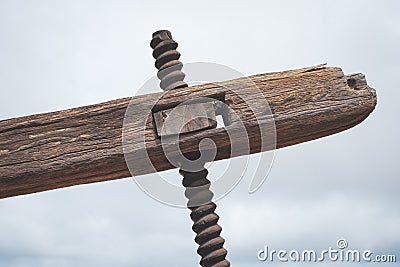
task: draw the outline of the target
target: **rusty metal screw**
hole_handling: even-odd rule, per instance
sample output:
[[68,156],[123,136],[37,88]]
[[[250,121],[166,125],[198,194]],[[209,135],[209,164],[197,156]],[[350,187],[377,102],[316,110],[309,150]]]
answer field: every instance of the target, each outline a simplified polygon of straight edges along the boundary
[[[207,177],[208,172],[202,163],[202,170],[196,172],[192,172],[181,170],[179,171],[183,178],[182,184],[186,187],[185,195],[188,199],[187,205],[191,212],[191,218],[194,223],[192,229],[196,234],[195,241],[199,246],[197,252],[202,258],[200,262],[200,266],[215,267],[226,267],[230,266],[230,262],[226,260],[227,250],[223,248],[225,240],[220,235],[222,228],[218,224],[219,217],[215,212],[216,204],[212,202],[213,194],[209,188],[211,184]],[[152,38],[150,45],[153,49],[153,56],[156,60],[155,65],[158,70],[157,76],[161,80],[160,87],[165,91],[189,86],[184,81],[185,74],[181,71],[183,64],[179,61],[180,53],[176,50],[178,43],[173,40],[170,32],[166,30],[154,32]],[[193,160],[199,158],[200,152],[185,156]],[[192,203],[205,203],[201,205],[196,206]]]
[[[219,216],[215,213],[216,204],[212,202],[213,194],[209,188],[211,184],[207,177],[208,171],[203,168],[202,170],[195,172],[191,172],[180,170],[180,174],[184,177],[182,184],[186,187],[185,195],[188,199],[188,203],[187,205],[191,211],[191,215],[190,216],[194,223],[192,229],[196,234],[195,241],[199,246],[197,252],[202,258],[199,265],[209,267],[213,266],[224,267],[230,266],[230,262],[226,260],[227,250],[223,248],[225,240],[220,236],[222,229],[220,225],[218,225]],[[193,206],[193,203],[206,203],[198,206]],[[198,190],[199,186],[203,189]]]
[[185,74],[181,71],[183,64],[179,61],[180,53],[175,49],[178,47],[178,43],[173,40],[170,32],[166,30],[161,30],[154,33],[151,41],[150,45],[153,49],[153,57],[156,59],[155,66],[158,70],[157,76],[161,80],[160,87],[165,91],[180,88],[186,87],[188,86],[184,81]]

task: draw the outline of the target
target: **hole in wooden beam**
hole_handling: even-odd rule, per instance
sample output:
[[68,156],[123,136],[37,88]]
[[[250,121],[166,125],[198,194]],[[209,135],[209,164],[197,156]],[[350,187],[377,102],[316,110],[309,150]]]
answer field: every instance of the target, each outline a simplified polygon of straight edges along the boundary
[[217,125],[216,128],[225,128],[225,126],[224,119],[222,115],[217,115],[216,118]]
[[356,82],[357,84],[356,79],[352,78],[351,78],[347,80],[347,83],[349,87],[354,88],[356,87]]

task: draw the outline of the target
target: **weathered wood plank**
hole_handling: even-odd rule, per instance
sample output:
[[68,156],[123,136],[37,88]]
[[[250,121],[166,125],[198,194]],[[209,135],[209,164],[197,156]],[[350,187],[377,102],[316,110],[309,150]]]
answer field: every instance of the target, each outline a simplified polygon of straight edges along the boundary
[[[159,98],[162,93],[120,99],[94,105],[55,112],[0,121],[0,198],[8,197],[82,184],[118,179],[132,176],[126,166],[122,145],[122,131],[124,116],[130,101],[137,111],[144,113],[149,111],[152,100]],[[277,148],[288,146],[330,135],[353,127],[365,119],[373,110],[376,104],[376,91],[368,86],[362,74],[344,75],[340,68],[323,68],[319,66],[299,70],[250,76],[250,78],[261,90],[270,105],[276,125]],[[251,144],[251,153],[260,152],[258,126],[247,112],[246,104],[229,92],[228,88],[235,88],[251,98],[253,93],[251,88],[240,79],[216,84],[208,84],[165,92],[157,105],[158,109],[168,108],[187,100],[200,97],[227,97],[229,106],[240,113],[241,118],[245,120]],[[183,152],[189,152],[198,149],[192,145],[205,137],[213,139],[218,148],[217,160],[230,157],[230,143],[223,128],[204,130],[182,136],[180,143]],[[158,171],[166,170],[173,167],[165,158],[151,118],[145,128],[147,150],[151,159],[156,165]],[[133,142],[124,149],[134,155],[137,148],[138,132],[138,125],[132,117],[123,135]],[[145,174],[152,171],[138,160],[135,175]]]

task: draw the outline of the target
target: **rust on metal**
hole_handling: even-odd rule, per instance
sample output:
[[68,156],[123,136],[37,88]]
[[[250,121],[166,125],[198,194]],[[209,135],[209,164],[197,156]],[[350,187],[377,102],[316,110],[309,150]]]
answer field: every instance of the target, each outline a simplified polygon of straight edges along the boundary
[[161,80],[160,85],[161,88],[166,91],[168,90],[186,87],[188,86],[184,81],[185,74],[181,71],[183,64],[179,61],[180,53],[175,49],[178,47],[178,43],[173,40],[170,32],[166,30],[161,30],[154,33],[151,41],[150,45],[153,49],[153,56],[156,60],[155,62],[155,66],[158,70],[157,76]]
[[157,112],[153,114],[158,136],[162,136],[175,135],[193,132],[196,131],[214,128],[217,126],[216,119],[216,115],[213,102],[207,102],[205,103],[197,103],[185,105],[181,105],[171,109],[163,110]]
[[[213,266],[226,267],[230,266],[230,262],[226,259],[227,251],[223,246],[225,240],[220,236],[222,229],[218,224],[219,217],[215,212],[216,204],[211,201],[214,195],[209,188],[211,184],[207,177],[208,172],[204,167],[203,161],[201,171],[191,172],[180,169],[180,173],[183,177],[182,184],[186,187],[185,195],[188,199],[187,205],[191,212],[191,218],[194,223],[192,229],[196,234],[195,241],[199,246],[197,252],[202,258],[199,265],[209,267]],[[211,102],[177,106],[173,112],[170,112],[174,109],[157,111],[154,115],[158,136],[173,134],[179,134],[212,128],[216,128],[215,111],[214,104]],[[159,86],[166,91],[188,86],[184,81],[185,74],[181,70],[183,65],[179,60],[180,54],[176,50],[178,44],[173,40],[170,32],[166,30],[154,32],[150,45],[154,49],[153,56],[156,60],[155,65],[158,70],[158,77],[161,81]],[[199,157],[200,152],[198,151],[186,156],[190,159],[194,160]],[[167,117],[172,113],[176,115],[167,121]],[[195,202],[204,204],[196,206]]]

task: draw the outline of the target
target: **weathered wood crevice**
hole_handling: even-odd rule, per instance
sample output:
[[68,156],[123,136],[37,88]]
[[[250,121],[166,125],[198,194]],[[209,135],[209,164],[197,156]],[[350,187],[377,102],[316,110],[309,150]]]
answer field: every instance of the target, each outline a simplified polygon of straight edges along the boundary
[[[207,84],[165,92],[120,99],[94,105],[0,121],[0,198],[43,191],[70,186],[122,178],[131,176],[125,161],[122,144],[122,137],[124,117],[129,104],[134,106],[138,113],[150,112],[152,100],[162,97],[157,104],[158,110],[175,105],[190,99],[207,96],[217,97],[226,96],[230,105],[246,122],[249,137],[252,143],[251,153],[259,152],[260,135],[257,129],[257,124],[252,118],[252,113],[248,111],[245,102],[229,92],[228,88],[235,88],[243,94],[257,102],[257,98],[252,89],[242,78],[215,84]],[[362,122],[373,110],[376,104],[376,91],[368,86],[363,74],[344,75],[340,68],[327,68],[317,66],[298,70],[256,75],[249,77],[262,92],[270,106],[276,127],[276,147],[280,148],[330,135],[348,129]],[[217,160],[230,157],[230,144],[224,129],[208,129],[181,136],[180,144],[183,152],[193,151],[193,144],[206,137],[211,138],[218,146]],[[155,164],[157,171],[167,170],[173,167],[164,156],[161,145],[151,121],[147,121],[145,132],[147,151],[151,159]],[[140,125],[135,120],[134,113],[123,133],[128,136],[127,151],[135,153],[141,149],[139,145]],[[135,175],[151,172],[139,158]],[[272,118],[266,117],[262,120],[266,122]]]

